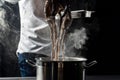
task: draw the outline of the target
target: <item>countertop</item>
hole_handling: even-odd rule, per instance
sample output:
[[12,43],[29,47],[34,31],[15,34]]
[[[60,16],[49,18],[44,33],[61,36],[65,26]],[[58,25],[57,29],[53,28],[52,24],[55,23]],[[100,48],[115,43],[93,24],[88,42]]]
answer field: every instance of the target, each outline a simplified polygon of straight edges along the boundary
[[86,80],[120,80],[120,75],[93,75],[91,76],[86,76]]
[[[86,79],[84,80],[120,80],[120,75],[94,75],[90,76],[86,76]],[[1,77],[0,80],[36,80],[36,78],[34,77]]]

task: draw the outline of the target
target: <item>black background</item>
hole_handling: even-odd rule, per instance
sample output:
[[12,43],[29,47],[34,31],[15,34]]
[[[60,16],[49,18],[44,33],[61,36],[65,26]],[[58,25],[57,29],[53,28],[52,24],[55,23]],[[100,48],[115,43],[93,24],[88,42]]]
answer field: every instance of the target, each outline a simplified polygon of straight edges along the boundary
[[116,75],[120,74],[120,62],[119,64],[120,59],[119,52],[120,54],[120,49],[119,45],[120,41],[119,37],[120,31],[119,32],[120,28],[119,30],[120,25],[119,20],[120,17],[119,12],[119,3],[117,1],[111,0],[113,1],[107,0],[97,0],[96,10],[98,19],[99,19],[100,29],[99,33],[98,33],[97,37],[93,37],[92,41],[91,39],[91,44],[88,49],[87,58],[88,56],[89,61],[96,60],[97,60],[98,63],[94,66],[88,69],[87,70],[87,74],[98,74],[103,75],[108,74],[106,75],[112,74]]

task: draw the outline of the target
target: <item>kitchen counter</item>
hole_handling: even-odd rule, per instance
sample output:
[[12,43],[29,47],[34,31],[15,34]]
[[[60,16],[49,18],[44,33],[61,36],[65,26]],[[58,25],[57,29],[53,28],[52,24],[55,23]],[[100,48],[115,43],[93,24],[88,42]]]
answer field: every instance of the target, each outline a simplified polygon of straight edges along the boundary
[[[99,75],[95,76],[97,75],[93,76],[94,75],[90,76],[86,76],[86,80],[120,80],[120,75]],[[18,77],[1,77],[0,80],[36,80],[36,78],[34,77],[22,77],[24,78]]]
[[93,75],[95,76],[91,75],[93,76],[86,76],[86,80],[120,80],[120,75]]
[[34,77],[1,77],[0,80],[36,80],[36,78]]

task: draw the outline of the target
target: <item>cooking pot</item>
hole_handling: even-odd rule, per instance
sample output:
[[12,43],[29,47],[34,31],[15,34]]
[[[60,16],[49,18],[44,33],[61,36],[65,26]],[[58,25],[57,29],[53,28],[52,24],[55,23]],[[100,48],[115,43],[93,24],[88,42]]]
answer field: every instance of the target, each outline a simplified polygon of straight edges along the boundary
[[51,60],[48,56],[47,58],[45,57],[39,57],[41,58],[36,58],[36,63],[32,61],[28,60],[26,60],[28,64],[29,63],[31,65],[36,67],[37,69],[37,71],[36,80],[85,80],[85,72],[86,68],[87,68],[95,64],[96,62],[97,61],[93,61],[87,64],[86,63],[87,59],[86,58],[70,57],[66,57],[63,59],[64,58],[59,58],[59,60],[55,61],[56,60]]

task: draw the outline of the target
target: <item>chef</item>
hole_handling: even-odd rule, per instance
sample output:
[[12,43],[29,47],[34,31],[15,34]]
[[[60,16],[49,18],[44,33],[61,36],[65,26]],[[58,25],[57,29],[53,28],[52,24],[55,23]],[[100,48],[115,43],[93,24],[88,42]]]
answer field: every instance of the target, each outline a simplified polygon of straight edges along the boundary
[[20,30],[20,38],[18,46],[16,53],[18,57],[18,61],[20,68],[21,75],[22,77],[35,76],[36,74],[36,69],[28,64],[27,62],[26,64],[26,60],[30,60],[34,61],[36,57],[41,57],[50,56],[51,50],[51,46],[50,31],[47,23],[44,17],[44,2],[41,2],[46,0],[4,0],[7,2],[14,4],[18,3],[20,12],[20,21],[21,25]]

